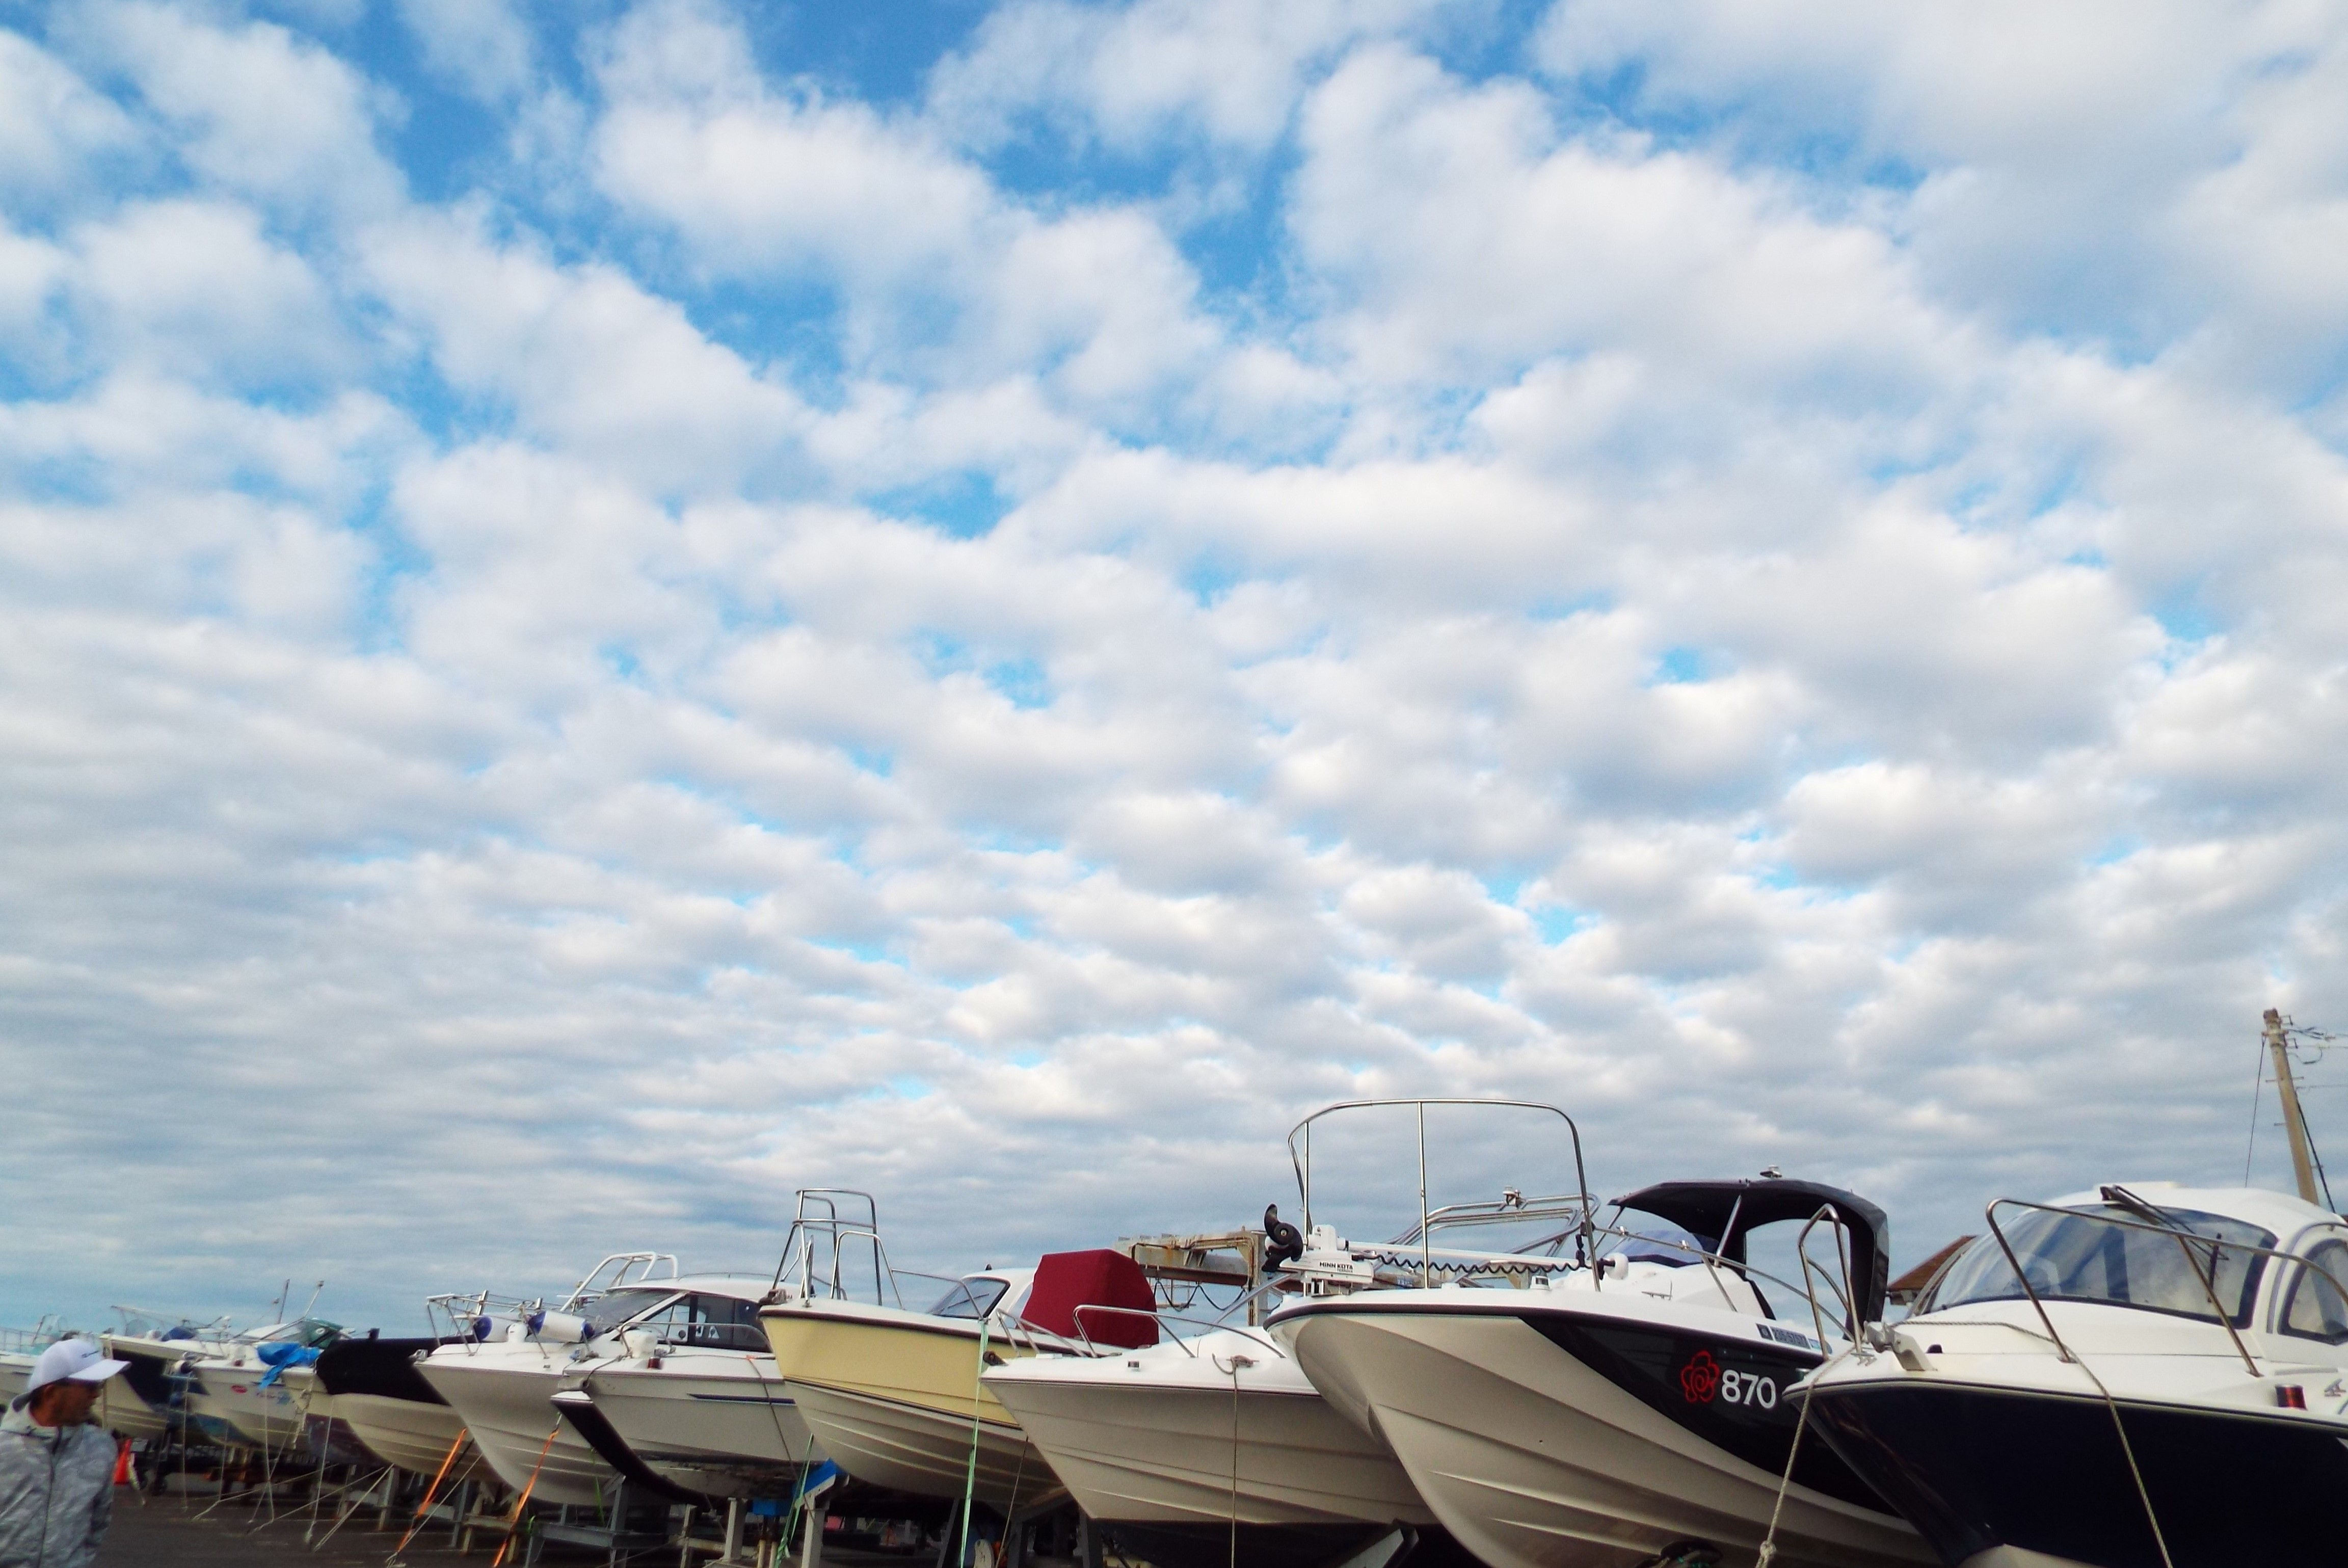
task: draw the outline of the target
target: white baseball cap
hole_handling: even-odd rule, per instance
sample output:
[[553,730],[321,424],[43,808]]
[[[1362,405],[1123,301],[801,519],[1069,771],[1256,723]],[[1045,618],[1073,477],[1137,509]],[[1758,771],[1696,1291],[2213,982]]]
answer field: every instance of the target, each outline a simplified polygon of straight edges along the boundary
[[25,1392],[12,1402],[11,1408],[23,1409],[36,1391],[53,1383],[67,1380],[95,1384],[103,1382],[122,1372],[129,1364],[123,1360],[104,1358],[94,1342],[79,1338],[65,1338],[53,1343],[40,1353],[27,1379]]

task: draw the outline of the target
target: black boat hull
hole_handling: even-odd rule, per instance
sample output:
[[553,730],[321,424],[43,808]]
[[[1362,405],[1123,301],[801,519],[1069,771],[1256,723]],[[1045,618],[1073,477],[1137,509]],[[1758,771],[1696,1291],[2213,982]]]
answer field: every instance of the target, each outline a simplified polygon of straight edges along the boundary
[[[2162,1541],[2174,1568],[2239,1568],[2250,1563],[2348,1563],[2348,1551],[2331,1505],[2348,1494],[2348,1427],[2316,1418],[2119,1401],[2127,1442],[2122,1446],[2111,1407],[2096,1398],[1905,1380],[1823,1387],[1816,1394],[1810,1421],[1850,1467],[1893,1502],[1950,1565],[1962,1564],[2003,1546],[2093,1568],[2163,1568]],[[2159,1541],[2147,1519],[2147,1496],[2158,1521]]]

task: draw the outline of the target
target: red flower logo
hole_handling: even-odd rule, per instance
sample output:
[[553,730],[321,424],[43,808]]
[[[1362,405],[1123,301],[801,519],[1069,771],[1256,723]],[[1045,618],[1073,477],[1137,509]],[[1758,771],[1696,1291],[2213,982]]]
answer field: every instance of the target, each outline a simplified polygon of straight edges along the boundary
[[1685,1398],[1691,1403],[1709,1403],[1715,1398],[1723,1371],[1707,1351],[1698,1350],[1687,1364],[1680,1369],[1679,1377]]

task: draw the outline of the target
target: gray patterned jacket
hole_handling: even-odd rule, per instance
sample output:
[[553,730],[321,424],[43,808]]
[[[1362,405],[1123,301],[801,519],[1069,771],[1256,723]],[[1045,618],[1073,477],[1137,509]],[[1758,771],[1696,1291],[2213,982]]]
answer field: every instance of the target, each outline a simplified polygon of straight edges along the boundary
[[36,1425],[24,1410],[10,1410],[0,1420],[0,1568],[89,1568],[110,1521],[116,1442],[105,1430],[94,1425],[54,1429]]

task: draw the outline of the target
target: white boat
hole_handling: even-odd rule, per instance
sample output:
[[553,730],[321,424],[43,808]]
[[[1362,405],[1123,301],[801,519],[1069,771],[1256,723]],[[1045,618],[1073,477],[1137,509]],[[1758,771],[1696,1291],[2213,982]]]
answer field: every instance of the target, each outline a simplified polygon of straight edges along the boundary
[[608,1501],[617,1482],[632,1477],[590,1439],[594,1425],[558,1412],[552,1397],[606,1367],[641,1359],[668,1334],[721,1324],[756,1332],[757,1301],[767,1294],[765,1276],[726,1275],[676,1276],[674,1258],[644,1253],[606,1259],[561,1307],[508,1326],[502,1338],[441,1346],[417,1365],[420,1375],[462,1419],[487,1466],[509,1487],[548,1503],[597,1506]]
[[1879,1315],[1887,1274],[1887,1226],[1880,1210],[1849,1193],[1803,1181],[1665,1182],[1618,1201],[1618,1209],[1658,1217],[1661,1243],[1614,1229],[1611,1252],[1591,1222],[1577,1243],[1599,1266],[1528,1278],[1524,1289],[1451,1283],[1301,1302],[1270,1319],[1329,1403],[1394,1453],[1428,1507],[1463,1546],[1494,1568],[1620,1568],[1711,1553],[1724,1564],[1752,1564],[1776,1513],[1778,1563],[1844,1568],[1932,1562],[1924,1542],[1822,1443],[1805,1443],[1778,1503],[1799,1410],[1791,1390],[1828,1352],[1817,1323],[1776,1320],[1749,1276],[1746,1241],[1761,1225],[1834,1215],[1847,1233],[1860,1321]]
[[180,1427],[192,1381],[180,1371],[185,1363],[202,1357],[227,1353],[236,1336],[225,1318],[201,1322],[118,1305],[114,1309],[123,1322],[119,1330],[99,1335],[100,1347],[108,1357],[126,1361],[126,1371],[102,1385],[97,1415],[105,1428],[118,1437],[159,1440]]
[[2344,1549],[2329,1502],[2348,1493],[2348,1224],[2313,1203],[2266,1191],[2137,1183],[2071,1195],[2046,1206],[2003,1200],[1990,1206],[1991,1231],[1947,1264],[1909,1318],[1871,1336],[1815,1378],[1812,1428],[1909,1517],[1946,1563],[1982,1568],[2233,1568],[2236,1564],[2342,1562]]
[[[787,1498],[805,1468],[826,1460],[780,1376],[754,1313],[770,1293],[766,1279],[735,1282],[736,1315],[721,1320],[676,1321],[654,1330],[630,1330],[621,1339],[622,1355],[595,1362],[553,1401],[617,1467],[638,1466],[663,1483],[696,1498]],[[718,1298],[710,1284],[700,1286],[705,1302]]]
[[213,1439],[274,1453],[294,1449],[304,1435],[308,1413],[285,1375],[288,1367],[337,1341],[343,1335],[340,1326],[306,1316],[293,1322],[266,1325],[233,1336],[214,1354],[192,1356],[181,1363],[178,1375],[186,1381],[185,1407],[193,1424]]
[[[1384,1442],[1330,1406],[1279,1339],[1246,1325],[1262,1302],[1292,1294],[1318,1297],[1397,1285],[1424,1273],[1502,1272],[1509,1278],[1570,1268],[1557,1259],[1434,1248],[1437,1231],[1503,1223],[1537,1245],[1584,1214],[1581,1197],[1527,1200],[1513,1189],[1500,1201],[1421,1209],[1419,1224],[1391,1243],[1355,1248],[1325,1225],[1303,1233],[1265,1212],[1270,1279],[1251,1269],[1251,1292],[1228,1306],[1204,1336],[1182,1339],[1184,1319],[1169,1312],[1143,1326],[1142,1347],[1099,1358],[1036,1358],[989,1370],[985,1381],[1030,1434],[1086,1513],[1108,1524],[1118,1547],[1160,1561],[1278,1563],[1336,1560],[1406,1526],[1431,1547],[1437,1522]],[[1314,1179],[1311,1139],[1314,1124],[1337,1112],[1407,1109],[1425,1116],[1425,1103],[1348,1102],[1309,1116],[1292,1134],[1291,1146],[1308,1214]],[[1518,1113],[1551,1108],[1477,1101],[1467,1109]],[[1093,1315],[1085,1326],[1096,1336],[1122,1320]],[[1159,1327],[1176,1337],[1154,1344]]]
[[39,1353],[49,1345],[70,1335],[54,1317],[46,1317],[32,1329],[0,1327],[0,1408],[23,1394]]
[[767,1354],[698,1353],[688,1347],[674,1347],[642,1360],[604,1362],[574,1390],[555,1396],[565,1413],[581,1413],[578,1401],[586,1401],[633,1460],[668,1485],[699,1498],[787,1498],[801,1471],[826,1460]]
[[1223,1558],[1227,1541],[1242,1563],[1280,1563],[1333,1561],[1398,1524],[1432,1525],[1435,1519],[1384,1445],[1330,1408],[1286,1349],[1260,1329],[1228,1327],[1101,1357],[1027,1357],[986,1371],[984,1384],[1015,1418],[1086,1515],[1116,1527],[1118,1543],[1149,1556]]
[[102,1423],[121,1437],[159,1439],[183,1420],[210,1441],[273,1452],[290,1449],[303,1435],[304,1413],[263,1355],[263,1347],[316,1348],[331,1343],[342,1333],[338,1326],[308,1316],[238,1332],[223,1319],[202,1325],[164,1324],[158,1315],[121,1307],[127,1330],[99,1336],[105,1354],[128,1363],[124,1374],[106,1384],[98,1413]]

